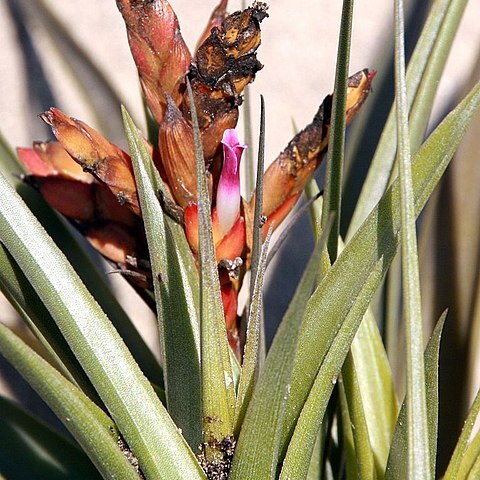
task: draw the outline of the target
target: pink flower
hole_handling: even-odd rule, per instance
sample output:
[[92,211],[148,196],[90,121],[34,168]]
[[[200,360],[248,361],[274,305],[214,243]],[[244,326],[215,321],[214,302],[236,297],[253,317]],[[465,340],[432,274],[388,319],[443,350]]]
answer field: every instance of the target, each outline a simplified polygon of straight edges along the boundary
[[222,140],[224,159],[217,190],[216,201],[216,210],[221,234],[224,235],[228,233],[235,223],[239,215],[240,207],[240,164],[242,153],[247,146],[239,143],[238,135],[235,129],[228,129],[224,132]]

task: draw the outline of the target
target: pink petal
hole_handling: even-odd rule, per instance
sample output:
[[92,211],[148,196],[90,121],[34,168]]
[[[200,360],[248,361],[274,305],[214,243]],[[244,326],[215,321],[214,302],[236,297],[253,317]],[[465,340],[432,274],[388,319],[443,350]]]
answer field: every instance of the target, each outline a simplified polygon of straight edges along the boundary
[[223,236],[231,229],[239,215],[240,205],[240,162],[243,151],[248,146],[239,144],[237,131],[233,129],[226,129],[222,139],[224,157],[223,166],[218,185],[216,200],[216,206],[219,223]]

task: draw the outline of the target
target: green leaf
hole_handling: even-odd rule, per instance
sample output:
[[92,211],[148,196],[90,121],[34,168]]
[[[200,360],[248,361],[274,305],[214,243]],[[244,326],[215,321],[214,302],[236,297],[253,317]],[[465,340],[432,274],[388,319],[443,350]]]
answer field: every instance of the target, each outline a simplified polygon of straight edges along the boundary
[[[383,277],[396,250],[400,225],[400,213],[395,207],[399,202],[399,193],[398,180],[391,187],[328,272],[310,300],[303,326],[292,379],[292,387],[287,408],[287,417],[293,422],[286,426],[283,438],[285,442],[289,436],[289,432],[307,396],[318,369],[335,336],[347,317],[352,318],[352,326],[355,331],[365,311],[359,308],[360,317],[353,319],[350,312],[353,301],[362,302],[366,307],[372,297],[364,296],[364,287],[377,268],[382,269],[377,282]],[[473,90],[433,133],[416,156],[413,172],[416,214],[420,212],[449,162],[468,124],[480,102],[480,83]],[[322,328],[318,329],[318,318],[322,318]]]
[[[434,331],[426,348],[424,356],[425,360],[425,373],[429,436],[430,454],[430,476],[435,477],[435,465],[438,424],[438,375],[440,342],[447,313],[448,312],[444,312],[437,323]],[[405,402],[404,401],[399,413],[385,473],[385,480],[393,480],[401,478],[407,478],[407,452],[408,432],[407,434],[408,422],[406,412]],[[456,479],[455,475],[451,480]]]
[[284,419],[286,403],[290,386],[290,377],[297,344],[298,334],[306,306],[317,279],[319,270],[322,265],[321,260],[325,247],[328,231],[318,241],[310,260],[284,317],[267,356],[264,367],[255,387],[252,400],[246,414],[241,430],[230,475],[233,480],[241,480],[245,478],[276,478],[277,463],[280,452],[280,436]]
[[352,28],[353,10],[353,0],[344,0],[343,2],[335,78],[335,83],[332,104],[332,124],[327,155],[327,166],[324,190],[324,205],[322,217],[322,227],[325,228],[330,216],[334,215],[333,225],[328,242],[328,250],[332,264],[336,260],[337,256],[341,206],[341,194],[343,178],[344,151],[346,122],[345,111],[347,93],[347,85]]
[[209,461],[224,455],[218,450],[219,444],[224,438],[233,434],[233,424],[235,409],[235,399],[234,384],[220,290],[217,265],[213,240],[210,202],[207,185],[203,152],[193,96],[190,84],[187,83],[190,98],[192,121],[196,151],[198,206],[200,291],[201,307],[201,366],[202,370],[203,430],[204,441],[207,445],[206,450],[206,456]]
[[368,309],[361,323],[351,347],[356,372],[356,376],[359,386],[369,434],[369,438],[380,478],[385,470],[398,412],[398,406],[389,363],[375,319],[370,309]]
[[459,476],[460,469],[465,468],[465,462],[469,462],[471,465],[471,459],[464,460],[469,449],[469,441],[473,431],[480,409],[480,389],[476,396],[465,423],[446,471],[444,477],[445,480],[455,480],[461,478],[467,478]]
[[[325,357],[315,378],[311,389],[304,403],[293,433],[290,437],[287,451],[283,463],[280,479],[287,480],[294,475],[298,478],[305,478],[308,472],[312,454],[318,434],[322,426],[324,417],[330,397],[337,380],[340,370],[354,337],[360,321],[384,273],[382,261],[378,261],[369,271],[369,275],[362,285],[361,293],[353,302],[342,326],[335,337]],[[305,380],[294,370],[298,365],[298,355],[304,345],[305,340],[301,331],[292,378],[292,387],[299,381]],[[334,265],[326,275],[323,281],[310,300],[302,329],[304,330],[305,322],[308,318],[310,308],[313,299],[329,276],[334,267]],[[287,403],[286,419],[291,420],[290,414]],[[284,431],[290,426],[285,421]],[[341,253],[336,263],[343,257]],[[306,363],[301,363],[306,368]],[[320,347],[323,343],[317,343]],[[317,318],[326,319],[322,316]]]
[[425,379],[425,372],[423,362],[423,334],[416,229],[415,222],[416,218],[412,180],[410,139],[408,117],[407,94],[405,76],[404,23],[403,0],[395,0],[394,6],[395,16],[395,91],[397,134],[397,160],[399,171],[401,227],[402,277],[404,304],[403,314],[405,323],[406,339],[406,370],[407,376],[406,395],[408,434],[408,449],[407,478],[421,478],[427,480],[431,478],[428,436],[428,427]]
[[22,182],[19,175],[25,172],[3,137],[0,134],[0,170],[9,182],[13,184],[19,194],[68,259],[91,293],[112,322],[144,373],[153,382],[160,386],[163,386],[163,374],[156,359],[113,294],[107,282],[107,277],[104,272],[100,273],[97,267],[79,243],[78,238],[72,232],[72,227],[62,220],[43,199],[39,194]]
[[0,450],[0,469],[5,478],[30,478],[33,471],[38,478],[47,478],[51,480],[82,480],[86,478],[96,480],[102,478],[97,470],[85,454],[68,440],[6,398],[0,396],[0,410],[1,414],[0,431],[0,442],[2,446]]
[[25,322],[35,336],[46,349],[55,365],[69,381],[78,387],[93,400],[100,404],[101,402],[87,377],[65,341],[49,312],[36,293],[21,270],[17,265],[4,246],[0,244],[0,289]]
[[469,0],[453,0],[449,5],[442,23],[437,35],[437,38],[431,49],[426,66],[412,104],[410,112],[410,138],[412,151],[415,153],[422,143],[431,113],[434,100],[449,54],[465,9]]
[[[84,394],[71,384],[59,373],[6,327],[0,323],[0,352],[22,375],[25,379],[37,392],[53,411],[78,442],[104,477],[113,476],[124,479],[136,478],[136,474],[117,444],[118,438],[118,432],[114,424],[107,415],[88,399]],[[67,443],[66,448],[73,449]]]
[[[432,52],[444,49],[445,53],[449,51],[452,32],[458,28],[457,14],[462,11],[464,0],[436,0],[432,5],[429,15],[408,65],[407,74],[407,93],[410,109],[421,83],[426,76],[427,65],[432,56]],[[373,158],[350,224],[347,239],[349,240],[380,199],[388,184],[396,151],[396,131],[394,111],[393,106]],[[416,120],[412,115],[411,120],[415,125],[417,121],[428,121],[428,117]],[[430,83],[431,94],[436,91],[436,86]]]
[[201,443],[201,396],[199,322],[194,297],[184,263],[175,245],[171,231],[156,195],[153,183],[155,167],[133,122],[126,110],[122,108],[127,139],[129,144],[148,245],[156,300],[161,344],[168,411],[193,449]]
[[[256,279],[260,260],[262,245],[262,227],[263,205],[263,186],[264,172],[265,150],[265,103],[262,94],[260,97],[261,105],[260,120],[259,143],[256,181],[255,194],[252,249],[251,258],[250,275],[250,279]],[[258,357],[260,370],[262,368],[265,358],[266,351],[265,338],[265,326],[263,312],[262,310],[259,319],[260,324],[259,339],[259,353]],[[250,296],[249,301],[252,302],[254,291],[254,281],[250,282]],[[248,311],[248,316],[251,307],[249,304]]]
[[259,372],[259,356],[261,337],[261,320],[263,317],[263,290],[265,269],[268,249],[272,232],[272,226],[270,228],[262,248],[256,275],[253,284],[253,289],[247,326],[245,348],[238,390],[234,424],[235,428],[234,430],[237,436],[243,421],[246,409],[250,401]]
[[[295,360],[280,447],[281,452],[285,451],[299,416],[321,366],[324,373],[325,388],[335,380],[361,320],[396,251],[400,222],[399,210],[395,208],[399,202],[399,188],[397,180],[388,190],[377,207],[372,212],[330,269],[310,299],[302,326]],[[480,103],[480,83],[470,93],[430,136],[416,156],[413,172],[416,214],[418,215],[448,164],[467,126]],[[256,418],[268,418],[271,406],[260,396],[254,395],[245,419],[255,412]],[[264,445],[269,444],[273,438],[265,435],[265,426],[262,421],[258,425],[250,424],[249,438],[261,438]],[[271,379],[282,374],[265,368],[259,383],[270,384]],[[330,365],[324,364],[330,349],[332,358],[328,357]],[[329,394],[324,395],[319,388],[326,405]],[[251,455],[263,455],[260,448]],[[316,409],[315,414],[321,415],[322,410]],[[315,431],[312,439],[314,445],[316,437]],[[301,448],[306,448],[305,442]]]
[[464,454],[457,474],[456,479],[478,479],[480,475],[480,435],[478,432],[473,439],[468,446],[468,447]]
[[81,364],[131,449],[139,459],[141,467],[147,476],[162,479],[179,479],[189,475],[193,478],[204,478],[202,470],[182,437],[115,329],[99,306],[91,296],[66,259],[2,175],[0,175],[0,232],[1,240],[29,280],[48,309],[76,357]]
[[323,444],[321,436],[319,435],[316,442],[312,455],[312,460],[311,460],[306,480],[321,480],[322,468],[323,467],[322,460],[322,450]]
[[356,373],[356,368],[351,350],[347,355],[342,371],[342,383],[345,390],[345,397],[348,405],[348,409],[353,437],[358,475],[358,479],[375,479],[380,476],[375,463],[374,454],[371,446],[369,433],[359,382]]
[[[347,479],[355,479],[359,478],[358,466],[357,461],[357,457],[354,443],[353,430],[345,389],[343,386],[342,378],[340,378],[338,389],[338,405],[337,409],[341,420],[340,424],[342,437],[338,440],[341,444],[345,459],[345,475]],[[312,454],[311,466],[314,457],[318,442],[318,435]],[[328,422],[324,422],[323,427],[320,431],[319,435],[328,428],[327,425]],[[345,363],[343,367],[345,369]]]

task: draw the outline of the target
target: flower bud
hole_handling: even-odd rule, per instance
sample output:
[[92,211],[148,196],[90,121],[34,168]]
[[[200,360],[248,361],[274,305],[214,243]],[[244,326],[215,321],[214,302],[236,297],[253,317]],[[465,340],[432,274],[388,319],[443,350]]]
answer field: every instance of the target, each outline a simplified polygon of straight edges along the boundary
[[165,93],[171,96],[177,105],[181,102],[184,88],[184,78],[189,68],[191,60],[191,55],[180,32],[180,26],[176,15],[167,0],[117,0],[117,5],[126,23],[128,38],[132,54],[136,64],[147,104],[158,123],[162,121],[166,106]]
[[120,204],[126,204],[135,214],[140,215],[140,210],[131,161],[130,157],[123,150],[107,141],[104,137],[83,122],[69,117],[58,109],[52,108],[40,116],[51,127],[54,134],[63,147],[76,162],[82,166],[83,170],[93,175],[99,180],[107,185],[115,196]]

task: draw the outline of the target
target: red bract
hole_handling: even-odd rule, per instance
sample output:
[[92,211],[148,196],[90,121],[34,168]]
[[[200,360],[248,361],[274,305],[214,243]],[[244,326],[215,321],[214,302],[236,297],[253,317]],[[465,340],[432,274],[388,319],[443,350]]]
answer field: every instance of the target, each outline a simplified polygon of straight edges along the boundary
[[[193,59],[181,35],[178,19],[167,0],[116,0],[126,24],[128,39],[139,74],[146,102],[159,126],[159,138],[144,142],[170,194],[168,208],[184,225],[187,239],[195,256],[198,252],[197,183],[190,100],[186,92],[186,77],[190,81],[196,108],[212,203],[212,227],[229,343],[240,358],[241,350],[238,338],[237,299],[244,275],[249,267],[252,238],[254,197],[249,203],[240,198],[240,161],[245,145],[241,144],[235,131],[244,88],[262,67],[255,54],[261,42],[260,22],[267,16],[265,4],[258,2],[245,10],[226,15],[227,2],[222,0],[214,12]],[[138,286],[151,288],[149,267],[141,269],[137,265],[148,265],[148,253],[130,156],[86,124],[52,108],[41,116],[51,126],[58,142],[34,144],[33,149],[18,149],[19,156],[31,174],[28,179],[53,207],[72,220],[99,251],[126,272],[134,270],[137,274],[128,278]],[[331,96],[327,96],[312,123],[294,137],[264,174],[264,215],[268,218],[263,233],[273,224],[277,227],[295,205],[305,185],[320,163],[327,148],[330,125]],[[364,70],[350,77],[346,113],[347,121],[351,120],[367,97],[374,73]]]

